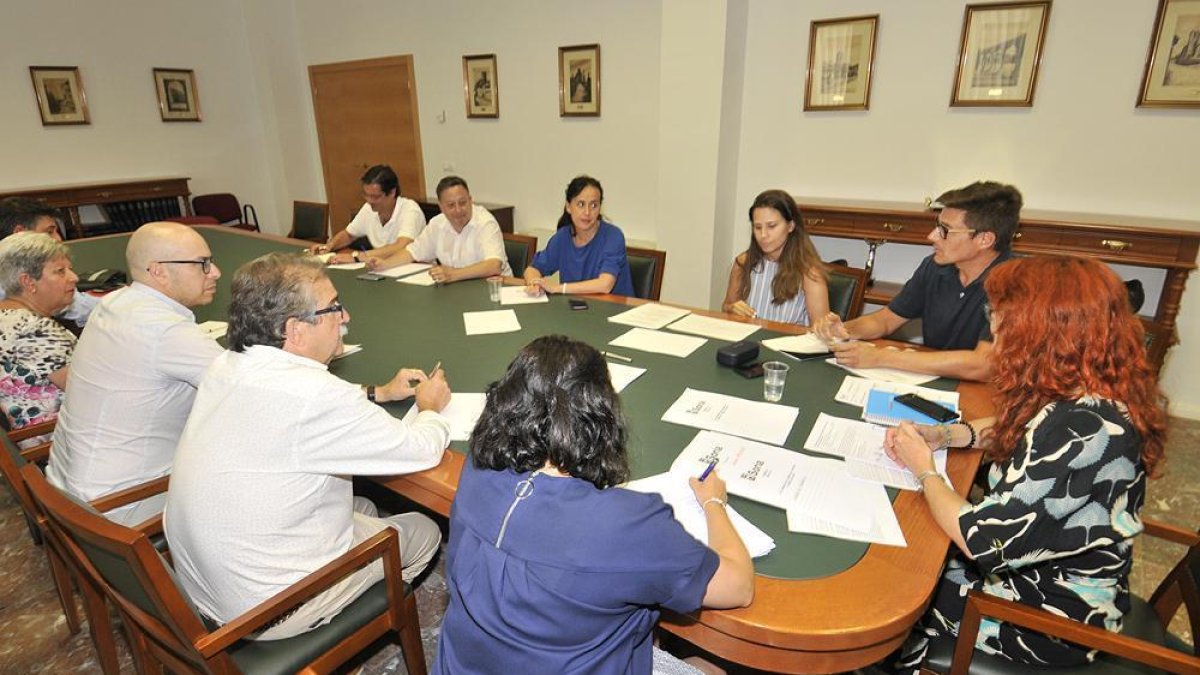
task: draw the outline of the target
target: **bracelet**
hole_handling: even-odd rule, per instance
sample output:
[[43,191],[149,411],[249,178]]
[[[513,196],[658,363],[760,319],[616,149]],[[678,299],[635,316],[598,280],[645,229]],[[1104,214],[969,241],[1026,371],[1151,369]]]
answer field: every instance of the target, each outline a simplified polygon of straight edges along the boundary
[[970,434],[969,441],[965,447],[970,448],[975,446],[978,439],[976,429],[968,422],[962,422],[967,428]]
[[916,476],[916,480],[918,484],[918,492],[924,493],[924,480],[934,475],[945,482],[945,478],[934,469],[930,470],[927,470]]
[[702,509],[706,507],[710,503],[714,503],[720,504],[723,508],[727,506],[727,501],[721,499],[717,497],[710,497],[702,502],[701,505]]
[[568,294],[568,284],[565,282],[561,284],[560,290],[560,294]]

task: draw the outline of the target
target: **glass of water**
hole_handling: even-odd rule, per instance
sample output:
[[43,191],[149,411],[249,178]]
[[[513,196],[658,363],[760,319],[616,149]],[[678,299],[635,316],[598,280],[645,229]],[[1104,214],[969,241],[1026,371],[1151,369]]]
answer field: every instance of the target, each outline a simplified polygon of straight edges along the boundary
[[764,399],[769,402],[777,402],[781,400],[789,367],[786,363],[775,361],[771,361],[763,364],[764,380]]

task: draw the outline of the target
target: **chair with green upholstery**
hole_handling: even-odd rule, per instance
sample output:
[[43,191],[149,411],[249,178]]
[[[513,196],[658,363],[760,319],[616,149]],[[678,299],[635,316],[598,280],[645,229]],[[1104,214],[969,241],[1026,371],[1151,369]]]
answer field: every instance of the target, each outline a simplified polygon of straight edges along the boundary
[[525,269],[531,265],[537,249],[537,237],[528,235],[509,233],[503,233],[504,245],[507,259],[515,277],[522,277]]
[[328,239],[328,204],[302,201],[293,201],[293,225],[288,237],[321,243],[325,243]]
[[626,253],[633,284],[635,297],[657,301],[660,297],[662,282],[665,271],[665,251],[626,246]]
[[829,265],[828,289],[830,310],[840,316],[844,322],[861,316],[864,304],[865,291],[869,278],[867,270],[860,268],[854,268],[834,263]]
[[[45,515],[51,532],[64,543],[70,556],[100,586],[119,611],[130,636],[140,672],[282,674],[286,673],[330,673],[390,631],[398,632],[408,673],[424,675],[426,670],[414,596],[402,580],[398,538],[395,529],[387,528],[356,546],[287,589],[221,627],[212,627],[186,598],[172,572],[145,533],[115,523],[52,487],[33,466],[21,470],[34,501]],[[386,577],[354,601],[326,625],[288,639],[261,642],[245,639],[354,571],[381,559]]]
[[[1060,675],[1128,675],[1159,672],[1200,674],[1200,652],[1169,633],[1167,628],[1181,606],[1186,610],[1194,640],[1200,633],[1200,534],[1151,520],[1144,520],[1145,535],[1164,539],[1187,547],[1182,560],[1170,571],[1147,601],[1130,594],[1131,611],[1125,615],[1122,633],[1115,633],[1056,615],[1034,607],[974,591],[969,593],[957,640],[947,638],[933,641],[922,667],[922,673],[958,675],[1009,675],[1045,672]],[[1090,664],[1078,667],[1054,668],[1030,666],[976,651],[974,647],[980,624],[984,617],[1021,626],[1103,652]]]

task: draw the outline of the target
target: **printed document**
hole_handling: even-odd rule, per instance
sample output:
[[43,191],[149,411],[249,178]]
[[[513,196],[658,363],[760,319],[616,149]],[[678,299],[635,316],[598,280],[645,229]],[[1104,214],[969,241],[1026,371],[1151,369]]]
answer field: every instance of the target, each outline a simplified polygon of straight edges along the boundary
[[704,338],[675,334],[635,327],[608,343],[609,345],[680,357],[687,357],[706,342]]
[[549,298],[547,294],[543,293],[539,295],[529,295],[526,291],[525,286],[505,286],[500,289],[500,301],[502,305],[536,304],[549,302]]
[[818,354],[830,352],[830,346],[814,334],[810,332],[803,335],[795,335],[766,339],[761,341],[762,345],[776,351],[798,354]]
[[[450,441],[464,441],[468,440],[473,429],[485,406],[486,400],[486,395],[481,393],[469,393],[453,392],[449,403],[440,413],[450,423]],[[407,423],[412,424],[419,412],[415,403],[408,411],[403,419]]]
[[690,310],[672,307],[656,303],[647,303],[623,312],[619,313],[608,318],[610,322],[650,329],[659,329],[676,320],[690,313]]
[[384,270],[379,270],[374,273],[387,277],[396,278],[403,277],[430,269],[432,265],[427,263],[415,262],[411,262],[406,264]]
[[521,331],[521,327],[514,310],[507,310],[499,310],[464,312],[463,317],[466,335],[490,334]]
[[923,397],[936,402],[945,404],[956,410],[959,406],[959,393],[955,391],[946,391],[897,382],[882,382],[847,374],[834,398],[840,402],[861,407],[865,405],[870,391],[873,389],[900,394],[909,393],[915,393]]
[[885,381],[913,385],[920,385],[938,378],[934,375],[927,375],[885,367],[871,368],[855,368],[838,364],[835,358],[829,358],[826,362],[861,377],[878,381]]
[[745,399],[726,395],[687,388],[662,416],[662,421],[749,438],[782,446],[786,442],[799,411],[796,407]]
[[[814,491],[805,495],[806,498],[787,510],[788,531],[813,533],[842,539],[899,546],[908,546],[886,490],[882,485],[849,479],[828,481],[837,486],[836,490],[828,490],[826,494]],[[818,460],[829,464],[827,475],[836,473],[837,460]],[[854,512],[853,522],[845,516],[847,512]],[[837,491],[837,495],[832,497],[827,493]]]
[[[623,487],[627,489],[650,494],[659,494],[672,509],[675,517],[688,533],[704,544],[708,545],[708,534],[707,523],[703,508],[697,500],[688,482],[688,476],[666,472],[630,482]],[[776,547],[774,540],[735,510],[732,506],[728,506],[727,511],[733,525],[753,558],[764,556]]]
[[[844,457],[850,474],[859,478],[903,489],[915,490],[919,486],[909,470],[890,459],[882,448],[886,429],[860,420],[847,419],[820,413],[803,447],[807,450]],[[946,450],[934,452],[935,466],[941,474],[945,474]]]
[[760,329],[756,325],[691,314],[669,325],[669,330],[682,332],[734,342],[743,340]]

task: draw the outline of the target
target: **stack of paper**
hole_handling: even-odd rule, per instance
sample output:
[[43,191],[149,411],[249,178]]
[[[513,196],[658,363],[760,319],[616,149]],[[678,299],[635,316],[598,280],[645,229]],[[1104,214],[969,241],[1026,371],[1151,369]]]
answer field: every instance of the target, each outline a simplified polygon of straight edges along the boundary
[[776,351],[794,354],[822,354],[830,352],[830,346],[814,334],[810,332],[803,335],[795,335],[766,339],[761,341],[762,345]]
[[670,330],[677,331],[734,342],[745,339],[760,328],[756,325],[691,314],[669,325]]
[[[467,441],[486,404],[486,395],[481,393],[468,393],[454,392],[450,401],[440,414],[448,420],[451,429],[450,440],[455,441]],[[403,419],[407,423],[412,423],[420,411],[413,405]]]
[[640,328],[632,328],[631,330],[609,342],[610,345],[681,357],[687,357],[707,341],[702,338],[668,333]]
[[[704,544],[708,544],[707,520],[702,507],[696,498],[688,483],[687,476],[666,472],[627,483],[625,487],[634,491],[661,495],[664,501],[672,507],[675,517],[688,533]],[[753,558],[764,556],[775,548],[775,543],[773,539],[738,513],[733,507],[727,507],[730,520]]]
[[647,303],[634,308],[609,317],[608,321],[621,324],[651,329],[659,329],[676,320],[690,313],[690,310],[667,306],[655,303]]
[[[805,449],[846,458],[847,469],[853,477],[903,489],[915,490],[920,487],[915,478],[907,468],[890,459],[882,448],[886,429],[863,421],[841,418],[821,413],[804,445]],[[945,476],[946,450],[941,450],[934,453],[935,468]]]
[[781,445],[786,442],[799,411],[796,407],[750,400],[726,395],[687,388],[662,416],[662,421],[735,435]]

